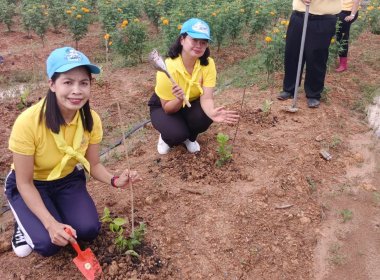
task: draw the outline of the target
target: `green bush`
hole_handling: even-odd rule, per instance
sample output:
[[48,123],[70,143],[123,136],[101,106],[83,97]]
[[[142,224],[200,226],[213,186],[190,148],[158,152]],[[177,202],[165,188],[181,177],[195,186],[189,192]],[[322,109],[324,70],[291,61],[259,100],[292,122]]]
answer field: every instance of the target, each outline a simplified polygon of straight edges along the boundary
[[4,23],[7,27],[8,31],[11,31],[11,27],[13,23],[13,21],[12,20],[15,14],[15,8],[16,8],[15,4],[11,3],[7,3],[9,2],[6,0],[0,0],[0,21],[4,22]]

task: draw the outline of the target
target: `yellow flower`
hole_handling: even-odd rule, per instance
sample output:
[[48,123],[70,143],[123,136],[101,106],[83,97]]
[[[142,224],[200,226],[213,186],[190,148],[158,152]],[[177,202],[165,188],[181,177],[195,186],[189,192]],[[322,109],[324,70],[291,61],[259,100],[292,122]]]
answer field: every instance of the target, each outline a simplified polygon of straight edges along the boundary
[[166,25],[170,22],[168,20],[164,20],[163,23],[165,25]]
[[178,16],[181,16],[181,13],[179,13]]
[[181,12],[185,12],[184,8],[183,10],[182,8]]
[[77,15],[77,18],[81,18],[82,16],[81,15]]
[[243,9],[239,10],[242,12],[245,12],[245,10]]
[[270,12],[271,15],[275,15],[275,13],[274,12]]
[[117,8],[119,9],[117,10],[121,12],[123,10],[121,8]]
[[135,24],[136,23],[139,21],[136,17],[134,20]]
[[211,14],[214,16],[216,16],[216,13]]
[[38,7],[34,6],[33,5],[33,9],[36,9]]
[[229,9],[225,9],[226,13],[228,10]]
[[372,21],[372,19],[370,18],[367,20]]
[[45,12],[45,15],[48,15],[48,12]]
[[106,0],[105,4],[109,4],[108,0],[107,2]]
[[220,13],[220,10],[217,10],[217,13]]
[[334,43],[335,41],[335,39],[333,39],[332,38],[331,43]]
[[286,25],[287,22],[285,21],[281,21],[281,25]]
[[41,5],[42,9],[43,8],[47,7],[45,5]]
[[74,6],[72,6],[71,9],[74,10],[77,8]]
[[162,17],[161,16],[161,20],[164,20],[166,18]]
[[269,42],[273,40],[269,37],[266,37],[265,41]]
[[68,9],[67,14],[71,14],[72,12],[73,11],[69,10]]
[[110,43],[109,41],[109,46],[113,45],[112,44],[112,40]]
[[274,31],[273,31],[275,34],[279,32],[279,29],[274,29]]
[[259,14],[259,11],[255,11],[256,14]]
[[287,20],[286,25],[289,26],[289,21],[288,22]]
[[177,29],[180,30],[182,29],[182,25],[178,25]]
[[358,9],[361,9],[363,7],[359,6],[358,5]]
[[84,0],[79,0],[82,2],[84,2]]
[[128,25],[129,21],[128,23],[128,20],[124,20],[126,21],[123,21],[123,25]]
[[29,12],[33,10],[32,9],[28,9]]
[[259,8],[262,8],[264,6],[260,5]]
[[286,35],[284,35],[284,38],[286,38]]
[[108,33],[104,36],[105,41],[106,40],[110,39],[108,38],[110,37]]
[[358,17],[359,18],[361,18],[360,14]]

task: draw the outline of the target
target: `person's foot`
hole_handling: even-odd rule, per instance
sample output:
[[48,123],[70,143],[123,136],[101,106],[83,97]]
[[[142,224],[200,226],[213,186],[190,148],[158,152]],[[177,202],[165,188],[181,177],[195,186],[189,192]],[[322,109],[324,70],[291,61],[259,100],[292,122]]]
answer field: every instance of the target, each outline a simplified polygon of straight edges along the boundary
[[15,253],[18,257],[25,257],[29,255],[32,251],[32,248],[28,245],[24,236],[17,223],[16,221],[14,229],[14,233],[11,241],[12,247]]
[[165,154],[169,153],[170,149],[170,146],[165,143],[161,136],[161,134],[160,134],[158,143],[157,148],[158,152],[161,154]]
[[277,99],[282,100],[286,100],[292,98],[293,98],[293,94],[292,94],[288,92],[285,91],[283,92],[279,95],[278,94]]
[[318,99],[308,98],[307,100],[307,104],[309,108],[318,108],[320,103]]
[[198,151],[200,151],[200,146],[198,142],[196,141],[192,142],[188,139],[183,142],[186,145],[187,149],[190,153],[194,153]]

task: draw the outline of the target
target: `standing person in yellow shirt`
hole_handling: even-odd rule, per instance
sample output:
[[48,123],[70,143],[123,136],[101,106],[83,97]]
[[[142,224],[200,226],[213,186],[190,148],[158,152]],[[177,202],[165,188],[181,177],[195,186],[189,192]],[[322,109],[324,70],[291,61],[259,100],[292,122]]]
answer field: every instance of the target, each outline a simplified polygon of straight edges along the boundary
[[[235,123],[239,117],[237,112],[224,110],[224,106],[216,108],[214,106],[213,93],[216,82],[216,71],[213,59],[209,57],[210,53],[208,45],[211,40],[210,35],[210,29],[206,22],[200,19],[192,18],[183,24],[179,36],[170,48],[165,62],[168,70],[175,82],[174,85],[165,74],[161,72],[157,72],[155,92],[148,103],[150,107],[150,112],[152,124],[160,133],[157,149],[160,154],[167,154],[171,147],[184,143],[191,154],[200,150],[200,145],[196,140],[199,133],[205,132],[213,122]],[[185,106],[184,99],[185,95],[191,104],[190,108]]]
[[340,28],[337,32],[337,42],[342,40],[346,43],[342,46],[343,50],[339,54],[340,60],[340,64],[339,68],[335,69],[335,71],[340,72],[346,71],[348,67],[347,68],[348,56],[348,52],[349,36],[351,24],[358,18],[358,9],[360,0],[343,0],[343,7],[342,11],[338,14],[338,18],[341,22]]
[[306,93],[308,107],[313,108],[319,107],[319,101],[321,97],[321,92],[323,91],[330,45],[332,37],[335,35],[335,27],[337,20],[337,15],[342,9],[342,0],[293,0],[293,11],[287,31],[285,55],[285,74],[283,84],[283,91],[277,98],[280,100],[285,100],[293,97],[296,85],[297,71],[301,42],[304,18],[306,5],[310,6],[310,11],[306,35],[305,46],[303,57],[302,71],[306,61],[306,72],[304,84],[304,88]]
[[91,73],[100,74],[100,69],[96,66],[91,64],[87,57],[82,53],[70,47],[64,47],[53,51],[47,59],[47,72],[49,79],[49,88],[47,96],[38,103],[24,111],[17,119],[13,127],[9,142],[9,148],[13,153],[13,164],[5,182],[5,192],[16,221],[14,234],[11,242],[14,251],[18,257],[25,257],[34,251],[46,257],[56,254],[61,248],[71,242],[76,243],[75,239],[65,232],[64,228],[69,228],[75,237],[81,240],[90,241],[96,238],[100,229],[100,223],[95,205],[86,188],[86,177],[83,169],[77,169],[76,164],[81,163],[91,176],[100,181],[118,188],[127,188],[129,181],[136,182],[142,180],[136,171],[124,170],[120,176],[114,176],[99,162],[99,143],[102,139],[102,127],[99,115],[94,111],[90,109],[89,103],[91,80]]

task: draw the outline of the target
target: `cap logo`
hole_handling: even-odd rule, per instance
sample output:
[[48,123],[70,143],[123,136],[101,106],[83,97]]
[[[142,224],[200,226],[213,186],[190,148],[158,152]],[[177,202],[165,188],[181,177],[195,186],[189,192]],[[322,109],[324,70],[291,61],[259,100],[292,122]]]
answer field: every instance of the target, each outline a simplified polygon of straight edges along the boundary
[[209,35],[209,31],[206,25],[202,24],[201,22],[197,22],[196,24],[192,26],[192,29],[195,31],[203,33]]
[[82,61],[82,56],[79,52],[74,49],[68,49],[66,52],[66,54],[65,59],[71,62],[76,61]]

